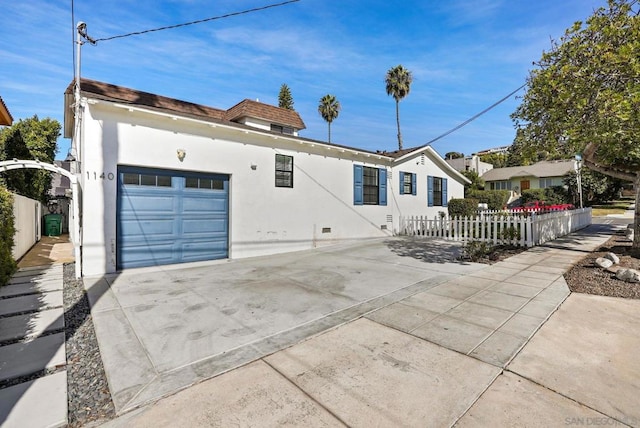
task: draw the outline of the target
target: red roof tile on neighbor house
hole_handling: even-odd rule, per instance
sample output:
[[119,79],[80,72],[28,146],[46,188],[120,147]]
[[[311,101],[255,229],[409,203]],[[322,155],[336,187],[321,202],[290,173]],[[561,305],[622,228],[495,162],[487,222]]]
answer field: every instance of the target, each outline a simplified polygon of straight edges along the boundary
[[6,105],[0,96],[0,126],[4,126],[4,125],[8,126],[12,125],[13,119]]
[[226,120],[233,121],[247,117],[255,118],[264,120],[274,124],[288,126],[298,130],[307,128],[298,113],[293,110],[286,109],[266,104],[256,101],[246,99],[227,110],[225,117]]

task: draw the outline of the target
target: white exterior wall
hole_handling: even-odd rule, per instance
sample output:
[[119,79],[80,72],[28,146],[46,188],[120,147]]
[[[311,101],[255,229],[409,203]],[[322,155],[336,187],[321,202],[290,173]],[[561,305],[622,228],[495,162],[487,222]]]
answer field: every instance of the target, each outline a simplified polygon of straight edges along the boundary
[[41,229],[42,207],[40,202],[17,194],[13,194],[14,201],[13,208],[15,229],[14,240],[14,246],[12,250],[12,255],[15,261],[19,259],[41,238]]
[[[433,152],[426,150],[423,152],[417,152],[411,157],[393,167],[393,173],[390,182],[390,189],[392,189],[389,199],[394,209],[394,221],[396,225],[400,224],[395,220],[400,216],[425,215],[429,217],[437,216],[440,211],[447,212],[447,207],[439,206],[428,207],[427,198],[427,177],[430,175],[436,177],[447,178],[447,200],[464,197],[464,184],[461,179],[452,170],[446,170],[438,165],[433,158]],[[400,194],[400,172],[416,173],[416,195],[406,194]]]
[[[392,191],[388,187],[388,206],[354,206],[353,201],[353,167],[354,163],[381,168],[390,162],[386,158],[354,153],[320,145],[312,146],[278,137],[203,123],[117,107],[105,102],[88,105],[85,110],[82,157],[83,219],[83,274],[94,275],[116,271],[116,229],[117,165],[124,165],[225,174],[230,175],[229,214],[229,257],[237,258],[310,248],[340,240],[389,236],[393,230],[382,230],[381,226],[387,225],[387,215],[391,213]],[[294,156],[294,188],[275,188],[275,153]],[[180,163],[176,153],[177,149],[185,149],[186,157]],[[325,227],[331,227],[331,233],[321,233]]]

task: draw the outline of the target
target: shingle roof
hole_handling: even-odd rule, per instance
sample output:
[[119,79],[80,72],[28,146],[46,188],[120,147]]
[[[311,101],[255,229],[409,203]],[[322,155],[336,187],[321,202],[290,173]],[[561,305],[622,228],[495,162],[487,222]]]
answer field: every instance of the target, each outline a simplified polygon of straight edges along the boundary
[[[297,130],[304,129],[305,125],[297,112],[246,99],[227,110],[220,109],[175,99],[111,84],[88,79],[81,79],[81,90],[103,99],[119,101],[123,103],[141,105],[152,108],[202,118],[233,122],[246,117],[251,117],[268,121],[275,124],[292,127]],[[73,81],[67,89],[66,93],[73,93]]]
[[[193,116],[212,119],[223,120],[226,112],[223,110],[179,100],[141,91],[102,82],[86,79],[81,79],[81,90],[103,99],[119,101],[123,103],[141,105],[156,109],[185,114]],[[72,82],[67,89],[66,93],[73,93],[74,82]]]
[[280,125],[289,126],[297,130],[305,129],[306,127],[298,113],[292,110],[282,108],[246,99],[227,110],[225,117],[226,120],[233,121],[247,117],[262,119]]
[[560,177],[565,175],[571,171],[575,170],[575,160],[561,160],[559,161],[543,161],[531,165],[500,168],[495,168],[486,172],[481,178],[485,181],[494,181],[509,180],[516,177],[525,177],[529,176],[538,177]]
[[6,125],[9,126],[13,123],[13,118],[10,113],[6,105],[0,96],[0,126]]
[[384,156],[387,156],[396,159],[401,157],[407,154],[423,148],[427,146],[422,145],[424,146],[419,146],[390,152],[384,151],[379,153],[386,155]]

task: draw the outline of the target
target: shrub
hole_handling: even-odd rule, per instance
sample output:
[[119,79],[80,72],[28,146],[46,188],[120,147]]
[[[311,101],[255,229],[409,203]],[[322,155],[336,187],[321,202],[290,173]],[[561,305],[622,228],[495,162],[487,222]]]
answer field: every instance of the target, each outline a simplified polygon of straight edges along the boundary
[[0,286],[6,285],[9,280],[15,271],[16,265],[12,255],[12,251],[14,244],[14,235],[15,231],[13,209],[13,195],[5,188],[0,186]]
[[510,195],[510,191],[506,190],[469,190],[466,197],[476,199],[481,203],[486,203],[489,210],[501,210],[507,203],[509,199]]
[[537,200],[544,201],[548,204],[552,205],[555,204],[559,204],[570,203],[569,198],[570,200],[567,190],[561,186],[554,186],[543,189],[530,189],[522,191],[521,200],[523,204],[528,202]]
[[470,199],[467,198],[463,199],[451,199],[448,203],[448,210],[449,216],[454,217],[473,217],[477,216],[477,209],[479,201],[476,199]]
[[542,201],[546,201],[545,198],[545,193],[544,189],[529,189],[521,191],[521,199],[522,205],[529,202],[538,200]]
[[490,242],[476,241],[468,241],[463,247],[464,257],[468,259],[473,262],[477,262],[477,261],[489,256],[493,252],[494,248]]

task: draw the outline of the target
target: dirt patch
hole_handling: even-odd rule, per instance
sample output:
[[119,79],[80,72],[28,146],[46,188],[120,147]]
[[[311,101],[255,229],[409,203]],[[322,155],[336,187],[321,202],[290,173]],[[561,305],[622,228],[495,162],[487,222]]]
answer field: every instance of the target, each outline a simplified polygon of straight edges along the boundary
[[[571,291],[575,292],[615,297],[640,299],[640,284],[621,281],[616,278],[614,270],[620,267],[640,270],[640,254],[632,250],[632,242],[625,238],[624,232],[620,231],[614,235],[600,247],[582,259],[569,271],[564,276]],[[616,254],[620,259],[620,264],[607,270],[599,268],[594,265],[595,258],[603,257],[608,251]]]

